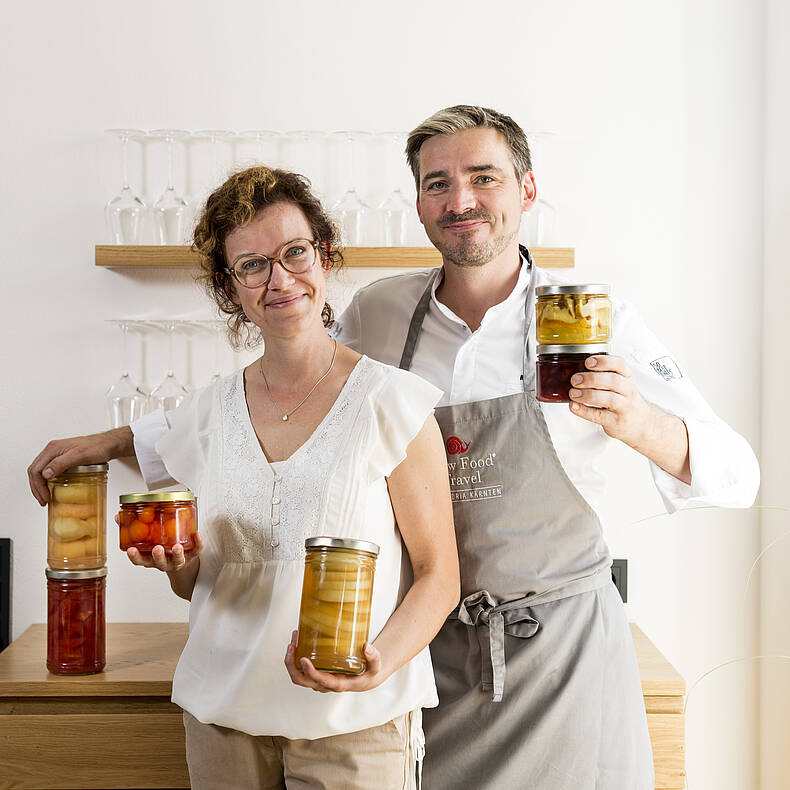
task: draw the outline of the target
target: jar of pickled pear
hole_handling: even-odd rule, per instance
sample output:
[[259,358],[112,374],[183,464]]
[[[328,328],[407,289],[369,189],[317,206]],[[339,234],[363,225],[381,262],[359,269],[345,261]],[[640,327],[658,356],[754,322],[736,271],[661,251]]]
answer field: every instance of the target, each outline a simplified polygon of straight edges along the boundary
[[314,537],[305,541],[306,554],[295,660],[297,665],[302,657],[308,658],[318,670],[357,675],[365,672],[366,664],[362,648],[369,636],[370,613],[376,558],[379,552],[378,545],[367,541],[326,537]]
[[106,562],[106,492],[108,463],[72,467],[48,481],[50,497],[48,508],[48,565],[55,569],[86,569],[103,567]]
[[105,665],[105,591],[107,568],[68,571],[46,568],[48,606],[47,627],[47,669],[54,674],[91,674],[101,672]]
[[133,546],[143,553],[151,553],[154,546],[160,545],[164,547],[166,554],[171,554],[174,546],[180,543],[186,554],[195,548],[195,536],[197,532],[197,520],[196,499],[194,493],[188,490],[155,492],[133,493],[120,496],[120,548],[124,551]]
[[570,402],[569,391],[572,387],[571,378],[574,374],[587,371],[585,363],[589,356],[608,353],[608,346],[603,344],[568,344],[564,345],[537,345],[536,382],[536,399],[541,402],[558,403],[566,403]]
[[536,306],[536,332],[538,344],[578,344],[607,343],[611,340],[612,320],[612,311],[608,285],[600,284],[580,284],[578,285],[552,285],[538,286],[535,290],[537,299]]

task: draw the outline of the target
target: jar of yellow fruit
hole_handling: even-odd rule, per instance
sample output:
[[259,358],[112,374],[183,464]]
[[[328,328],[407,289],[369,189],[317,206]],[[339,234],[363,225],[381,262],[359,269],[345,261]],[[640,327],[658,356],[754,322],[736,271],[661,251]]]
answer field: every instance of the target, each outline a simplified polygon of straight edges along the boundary
[[608,285],[598,284],[559,285],[537,286],[535,290],[537,299],[536,306],[536,342],[541,345],[554,345],[608,343],[611,339],[612,323],[612,311]]
[[356,675],[365,672],[366,662],[363,653],[363,644],[368,640],[371,604],[376,558],[380,550],[377,545],[367,541],[326,537],[314,537],[305,541],[306,552],[297,644],[295,654],[297,665],[302,657],[308,658],[318,670]]
[[48,565],[54,569],[90,569],[103,567],[106,562],[106,491],[108,463],[71,467],[60,475],[48,481],[50,496],[48,511]]

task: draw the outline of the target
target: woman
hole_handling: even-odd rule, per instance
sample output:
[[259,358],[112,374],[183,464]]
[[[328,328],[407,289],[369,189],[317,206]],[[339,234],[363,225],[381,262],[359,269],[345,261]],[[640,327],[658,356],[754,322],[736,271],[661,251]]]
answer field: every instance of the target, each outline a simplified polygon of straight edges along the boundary
[[[458,568],[442,439],[431,411],[442,393],[413,375],[363,357],[326,335],[332,312],[326,303],[326,272],[340,260],[335,229],[302,176],[258,166],[235,174],[210,196],[195,231],[195,247],[204,255],[204,282],[220,309],[230,315],[229,326],[237,343],[262,338],[265,352],[253,364],[193,395],[167,416],[169,430],[156,447],[172,479],[197,493],[202,537],[197,550],[186,556],[178,544],[169,557],[159,545],[148,558],[132,548],[128,553],[132,563],[165,571],[176,594],[190,601],[190,635],[173,679],[173,700],[184,709],[191,787],[410,788],[421,737],[419,709],[438,704],[427,645],[459,598]],[[359,538],[379,543],[371,618],[372,641],[364,646],[367,670],[357,677],[318,672],[307,659],[293,660],[306,538],[317,535]],[[410,586],[402,577],[402,543],[406,548],[414,576]]]

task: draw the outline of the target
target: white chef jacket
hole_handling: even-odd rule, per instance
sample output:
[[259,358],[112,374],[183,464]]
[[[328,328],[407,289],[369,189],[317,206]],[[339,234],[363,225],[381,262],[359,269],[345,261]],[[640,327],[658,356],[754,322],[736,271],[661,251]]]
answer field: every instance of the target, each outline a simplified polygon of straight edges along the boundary
[[[755,499],[760,479],[758,461],[746,440],[718,418],[665,346],[650,332],[633,306],[612,296],[614,334],[608,351],[625,359],[644,398],[686,422],[692,481],[688,486],[649,461],[652,477],[668,513],[674,512],[690,502],[728,507],[749,507]],[[445,394],[438,405],[451,405],[509,395],[522,391],[523,344],[525,337],[525,301],[529,278],[527,267],[522,265],[515,288],[505,300],[489,309],[475,332],[436,298],[437,278],[410,370],[441,389]],[[398,366],[414,309],[426,286],[430,271],[418,271],[381,279],[359,290],[330,332],[338,341],[386,364]],[[605,492],[606,481],[597,464],[610,439],[600,427],[573,414],[567,404],[540,403],[560,463],[573,484],[597,512]],[[169,427],[161,409],[133,423],[135,451],[149,489],[172,483],[153,446]],[[562,284],[568,281],[540,267],[536,271],[536,285]],[[535,337],[528,337],[534,359]]]

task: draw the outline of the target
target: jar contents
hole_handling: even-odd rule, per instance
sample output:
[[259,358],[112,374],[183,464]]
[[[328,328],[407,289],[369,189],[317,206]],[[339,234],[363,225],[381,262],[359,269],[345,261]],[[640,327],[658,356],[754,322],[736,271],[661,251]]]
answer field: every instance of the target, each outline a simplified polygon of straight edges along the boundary
[[585,360],[590,356],[607,353],[608,346],[592,345],[568,345],[537,346],[538,357],[536,367],[536,399],[541,402],[558,403],[566,403],[570,402],[569,391],[572,387],[571,378],[575,373],[586,372]]
[[105,600],[106,568],[80,571],[56,570],[46,568],[48,600],[47,633],[47,669],[54,674],[90,674],[99,672],[105,667]]
[[[536,308],[536,332],[538,344],[575,344],[608,343],[611,338],[612,316],[611,303],[608,294],[608,286],[594,285],[579,285],[577,286],[539,286],[536,290],[537,299]],[[597,293],[590,289],[597,289]]]
[[106,499],[107,463],[71,468],[48,482],[50,497],[48,508],[48,566],[57,569],[85,569],[102,567],[106,562]]
[[197,531],[196,499],[191,491],[170,491],[151,493],[129,494],[120,497],[120,548],[124,551],[131,547],[135,547],[142,553],[150,553],[155,545],[160,545],[164,547],[166,554],[171,554],[175,544],[181,544],[186,554],[195,548],[195,535]]
[[356,675],[364,672],[366,667],[363,647],[368,638],[375,564],[379,549],[377,545],[366,541],[321,537],[307,539],[304,576],[295,660],[298,666],[300,658],[307,657],[318,670]]

